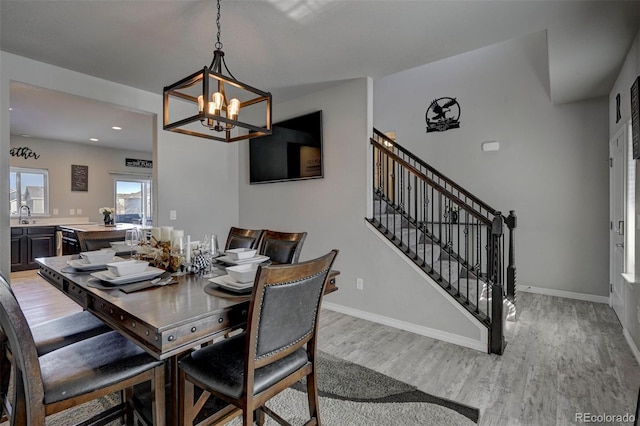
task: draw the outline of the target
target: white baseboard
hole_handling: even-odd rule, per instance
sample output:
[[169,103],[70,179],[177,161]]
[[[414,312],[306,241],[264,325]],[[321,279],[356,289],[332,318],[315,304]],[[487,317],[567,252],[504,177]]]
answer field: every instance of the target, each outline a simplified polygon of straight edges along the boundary
[[634,342],[631,336],[628,332],[626,328],[623,329],[623,334],[637,362],[640,364],[640,352]]
[[326,309],[369,321],[399,329],[461,346],[487,353],[487,345],[486,341],[476,340],[449,333],[434,329],[429,328],[387,317],[325,301],[321,306]]
[[531,286],[525,285],[517,285],[516,290],[519,292],[524,292],[540,294],[553,296],[572,299],[592,302],[599,303],[609,304],[609,297],[593,295],[589,294],[565,291]]

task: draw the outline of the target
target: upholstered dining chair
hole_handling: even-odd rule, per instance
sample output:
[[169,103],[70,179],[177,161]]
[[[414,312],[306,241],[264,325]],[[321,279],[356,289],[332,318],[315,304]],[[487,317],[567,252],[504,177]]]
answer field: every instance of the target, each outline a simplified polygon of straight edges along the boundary
[[[264,406],[267,401],[302,378],[306,380],[310,420],[306,425],[319,425],[316,364],[317,334],[321,302],[330,269],[339,251],[333,250],[320,258],[295,264],[260,266],[257,273],[249,307],[246,331],[192,352],[179,361],[181,390],[180,401],[180,411],[184,425],[192,425],[200,410],[211,394],[229,404],[207,419],[201,420],[207,424],[220,424],[242,413],[244,426],[253,424],[255,410],[257,414],[258,424],[263,424],[265,413],[281,424],[287,424],[280,416]],[[203,393],[195,392],[195,386],[202,389]]]
[[122,230],[97,231],[76,232],[80,250],[80,252],[98,250],[104,248],[111,248],[110,242],[115,241],[124,241],[126,231],[121,229]]
[[297,263],[307,234],[306,232],[292,233],[265,230],[258,250],[258,254],[269,256],[270,260],[275,263],[282,264]]
[[264,230],[242,229],[244,228],[231,227],[225,244],[225,250],[240,248],[244,248],[257,249],[259,245],[263,231]]
[[[151,382],[154,395],[152,409],[154,424],[161,425],[165,424],[164,363],[147,354],[144,350],[114,331],[88,338],[39,356],[31,331],[16,299],[8,286],[0,285],[0,394],[3,413],[12,425],[43,426],[47,416],[121,390],[128,390],[138,383]],[[127,400],[92,418],[116,419],[124,413],[133,414]],[[131,395],[133,391],[125,391],[124,395]]]
[[[113,330],[101,320],[86,310],[74,313],[31,326],[30,328],[35,344],[38,356],[42,356],[50,352],[65,346],[85,339],[97,335],[111,331]],[[0,284],[8,289],[13,294],[10,284],[0,272]]]

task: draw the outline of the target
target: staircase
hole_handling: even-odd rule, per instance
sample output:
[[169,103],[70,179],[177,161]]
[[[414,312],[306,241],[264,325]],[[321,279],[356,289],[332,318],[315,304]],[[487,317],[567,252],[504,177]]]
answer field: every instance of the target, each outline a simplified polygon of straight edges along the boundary
[[374,137],[370,140],[373,147],[373,216],[367,219],[379,232],[403,252],[405,256],[413,262],[488,329],[488,353],[502,354],[506,344],[504,337],[504,324],[507,316],[515,316],[516,276],[514,241],[514,232],[517,221],[514,210],[505,216],[482,201],[374,128]]

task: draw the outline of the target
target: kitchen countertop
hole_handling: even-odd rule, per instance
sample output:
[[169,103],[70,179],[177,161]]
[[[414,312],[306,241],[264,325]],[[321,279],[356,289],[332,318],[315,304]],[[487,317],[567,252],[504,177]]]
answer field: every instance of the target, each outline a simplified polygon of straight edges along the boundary
[[97,222],[91,222],[88,217],[62,218],[36,217],[31,216],[26,218],[24,218],[30,222],[26,224],[20,224],[17,219],[11,219],[10,224],[10,228],[23,227],[46,227],[50,226],[85,225],[95,225]]
[[125,223],[119,223],[114,226],[107,226],[100,224],[92,223],[94,224],[79,224],[57,225],[62,228],[78,232],[101,231],[126,230],[128,229],[139,228],[142,226],[133,224]]

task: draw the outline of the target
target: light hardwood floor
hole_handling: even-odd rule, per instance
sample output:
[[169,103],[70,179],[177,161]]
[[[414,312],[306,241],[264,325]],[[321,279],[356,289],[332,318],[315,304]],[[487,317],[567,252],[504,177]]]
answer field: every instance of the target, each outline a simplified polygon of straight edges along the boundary
[[[509,324],[507,335],[508,344],[504,356],[491,355],[327,310],[322,311],[321,322],[320,350],[354,362],[416,386],[422,391],[479,408],[481,425],[531,425],[539,426],[576,424],[576,413],[621,415],[634,413],[640,380],[640,368],[623,336],[621,327],[611,308],[606,305],[527,293],[518,293],[518,322]],[[12,286],[24,309],[28,321],[32,324],[79,309],[78,305],[46,283],[33,272],[11,274]]]

